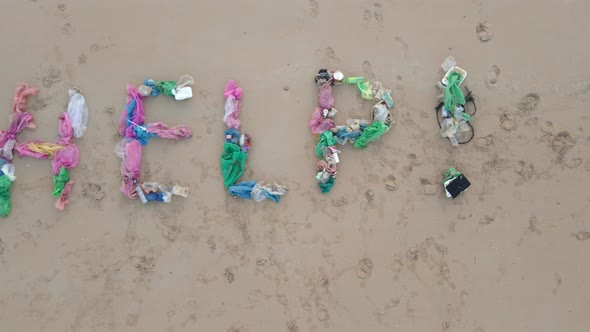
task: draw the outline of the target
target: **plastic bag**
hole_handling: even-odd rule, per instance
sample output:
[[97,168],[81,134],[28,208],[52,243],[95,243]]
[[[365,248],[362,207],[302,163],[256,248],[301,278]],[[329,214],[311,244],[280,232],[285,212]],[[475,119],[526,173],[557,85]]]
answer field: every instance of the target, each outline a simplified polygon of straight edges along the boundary
[[11,210],[10,192],[9,190],[13,182],[5,175],[0,176],[0,216],[4,217],[8,216]]
[[313,134],[319,134],[334,127],[335,125],[333,120],[328,118],[324,118],[322,112],[322,108],[316,107],[312,115],[309,125]]
[[74,182],[72,181],[68,181],[65,185],[63,190],[60,196],[56,201],[54,204],[55,207],[60,210],[64,210],[66,205],[69,204],[69,199],[71,191],[72,186]]
[[228,188],[228,191],[231,195],[239,198],[250,199],[252,198],[251,194],[252,190],[256,185],[256,181],[244,181],[237,184],[233,185]]
[[123,181],[121,185],[120,190],[130,198],[134,198],[136,197],[134,180],[138,180],[140,176],[142,152],[141,144],[136,140],[131,140],[130,142],[126,142],[124,146],[124,153],[121,166],[121,174],[123,177]]
[[154,123],[150,123],[145,126],[145,128],[148,133],[156,135],[161,138],[168,139],[173,139],[178,140],[188,138],[190,138],[192,135],[191,131],[185,126],[183,125],[172,127],[160,122],[156,122]]
[[13,164],[9,163],[4,163],[6,164],[2,165],[1,170],[11,181],[15,181],[16,177],[15,176],[15,167]]
[[70,98],[67,109],[67,113],[71,122],[72,127],[76,138],[81,138],[85,133],[87,129],[88,121],[88,108],[84,97],[81,93],[79,89],[75,88],[69,90],[69,94]]
[[66,184],[70,181],[69,175],[65,167],[61,167],[58,174],[53,177],[54,188],[53,195],[54,197],[58,197],[61,196]]
[[52,169],[54,174],[58,174],[63,166],[68,169],[72,168],[77,167],[79,160],[79,149],[75,144],[71,144],[66,146],[62,149],[56,152],[53,158],[52,163]]
[[320,139],[317,144],[316,147],[315,151],[317,156],[322,157],[323,157],[323,147],[336,145],[335,144],[338,142],[338,138],[334,136],[332,132],[328,131],[323,131],[320,136]]
[[223,120],[229,128],[233,128],[238,129],[240,125],[240,121],[238,117],[241,109],[241,102],[232,95],[230,95],[226,100],[224,108],[225,112]]
[[287,187],[280,185],[273,181],[268,182],[259,182],[252,188],[251,195],[252,199],[256,201],[256,202],[260,202],[268,198],[273,201],[278,203],[280,200],[280,196],[284,195],[287,191]]
[[58,119],[59,123],[58,134],[58,144],[63,145],[67,145],[71,143],[72,137],[74,135],[74,131],[71,119],[71,117],[65,112],[60,115]]
[[319,87],[319,107],[322,109],[328,109],[328,110],[332,108],[334,104],[334,99],[332,93],[332,87],[330,81]]
[[1,155],[4,159],[8,160],[12,160],[13,159],[13,155],[12,151],[16,143],[16,140],[14,139],[9,139],[1,148]]
[[224,150],[220,158],[221,162],[221,166],[222,174],[226,188],[227,188],[236,182],[241,176],[244,173],[247,154],[241,150],[241,149],[238,145],[230,143],[224,143]]
[[366,148],[367,144],[372,141],[376,140],[390,129],[384,122],[375,121],[370,125],[364,129],[361,135],[355,142],[354,146],[357,148]]

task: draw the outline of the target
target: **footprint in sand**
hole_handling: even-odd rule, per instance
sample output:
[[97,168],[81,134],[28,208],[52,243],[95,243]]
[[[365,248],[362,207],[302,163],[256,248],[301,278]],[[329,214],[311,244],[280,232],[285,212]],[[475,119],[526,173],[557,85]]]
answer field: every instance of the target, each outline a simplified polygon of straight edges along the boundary
[[327,308],[322,304],[318,304],[317,307],[317,316],[318,320],[323,321],[329,319],[329,314]]
[[381,3],[374,3],[373,6],[373,15],[376,21],[380,22],[378,23],[383,23],[384,20],[383,15],[383,7]]
[[426,195],[434,195],[436,194],[438,190],[438,186],[435,185],[431,183],[428,179],[423,178],[421,179],[420,180],[420,193]]
[[46,88],[50,88],[55,84],[61,81],[61,75],[62,75],[61,71],[54,66],[53,65],[48,68],[46,76],[42,78],[42,85]]
[[476,148],[480,150],[485,151],[489,150],[489,147],[493,145],[494,142],[492,134],[483,137],[479,137],[475,140],[475,144]]
[[522,112],[528,112],[532,111],[536,108],[540,101],[540,95],[537,93],[528,93],[528,94],[523,97],[522,97],[517,106],[518,110]]
[[363,259],[359,260],[359,265],[357,269],[357,276],[361,279],[365,279],[371,276],[371,275],[373,268],[373,263],[371,259],[369,258],[361,258]]
[[397,273],[401,272],[403,268],[403,264],[400,259],[395,259],[392,263],[390,267],[392,271],[396,272]]
[[386,177],[384,181],[384,185],[387,190],[392,191],[396,190],[398,187],[398,183],[395,176],[391,174]]
[[0,237],[0,255],[2,255],[5,250],[6,246],[6,245],[1,239]]
[[582,159],[580,158],[570,158],[564,162],[564,165],[569,168],[576,168],[581,165],[582,161]]
[[510,114],[506,113],[502,113],[500,117],[500,123],[502,128],[508,131],[512,131],[516,129],[516,123],[514,119]]
[[526,181],[532,178],[535,173],[535,169],[533,163],[529,161],[518,161],[515,167],[515,171]]
[[[562,131],[557,134],[553,140],[552,145],[552,150],[558,154],[558,161],[563,162],[566,154],[569,150],[571,150],[576,143],[576,140],[572,137],[568,131]],[[581,159],[580,162],[581,164]]]
[[327,47],[325,50],[325,55],[330,59],[336,64],[340,63],[340,59],[337,56],[333,48],[331,47]]
[[297,326],[296,321],[292,320],[292,321],[287,322],[287,327],[289,332],[297,332],[299,331],[298,324]]
[[333,199],[331,202],[334,207],[341,207],[347,205],[348,203],[347,199],[343,196],[336,199]]
[[575,235],[578,240],[583,241],[590,239],[590,232],[584,231],[580,231]]
[[487,42],[492,39],[492,32],[489,31],[490,29],[488,24],[485,21],[480,23],[476,26],[476,32],[478,39],[482,42]]
[[309,6],[312,18],[313,17],[317,17],[319,12],[319,5],[317,1],[318,0],[309,0]]
[[73,25],[72,27],[71,23],[66,23],[62,26],[61,31],[66,35],[72,35],[72,34],[74,30]]
[[368,24],[372,19],[372,14],[370,10],[365,10],[363,13],[362,17],[362,21],[364,25],[368,25]]
[[486,84],[489,86],[495,85],[497,83],[499,76],[501,72],[498,66],[497,65],[493,65],[489,71],[487,75],[487,77]]
[[87,59],[87,56],[83,53],[81,54],[80,54],[78,58],[78,62],[79,64],[83,64],[86,63]]
[[372,69],[372,66],[370,62],[368,61],[364,61],[362,65],[363,71],[365,74],[367,76],[372,79],[373,78],[375,78],[375,75]]

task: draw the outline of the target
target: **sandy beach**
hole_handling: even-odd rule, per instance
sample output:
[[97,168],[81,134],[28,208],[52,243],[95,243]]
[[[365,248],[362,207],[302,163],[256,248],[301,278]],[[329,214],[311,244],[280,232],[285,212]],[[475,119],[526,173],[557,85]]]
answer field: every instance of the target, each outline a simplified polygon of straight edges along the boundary
[[[70,202],[64,211],[55,209],[50,161],[15,157],[16,179],[11,189],[12,213],[0,221],[0,331],[212,331],[235,332],[273,331],[352,331],[581,332],[590,330],[590,154],[590,113],[589,2],[580,0],[458,1],[417,0],[173,1],[4,0],[0,5],[0,105],[0,129],[7,129],[15,88],[21,81],[41,89],[27,104],[38,128],[21,132],[18,140],[56,140],[58,116],[68,106],[68,88],[81,88],[91,115],[86,135],[78,141],[81,164],[70,172],[74,185]],[[387,134],[363,150],[342,146],[336,186],[324,195],[317,188],[315,142],[307,124],[318,101],[314,78],[319,68],[339,69],[347,75],[374,78],[393,90],[395,124]],[[163,203],[142,204],[121,194],[120,159],[112,152],[120,137],[117,133],[119,117],[125,106],[126,84],[140,85],[144,79],[175,80],[186,73],[194,77],[193,98],[182,102],[162,97],[145,100],[147,120],[189,126],[194,136],[181,142],[154,139],[143,148],[142,180],[189,186],[190,196]],[[223,186],[219,162],[224,140],[224,86],[233,78],[243,89],[242,129],[253,137],[243,179],[274,179],[290,187],[279,204],[231,198]],[[464,83],[474,94],[478,110],[472,122],[476,135],[471,143],[455,148],[440,134],[434,109],[439,91],[435,84],[444,74],[439,64],[450,54],[469,73]],[[372,103],[361,99],[353,87],[334,88],[338,121],[370,115]],[[471,187],[455,200],[447,199],[441,182],[448,167],[458,168],[471,182]]]

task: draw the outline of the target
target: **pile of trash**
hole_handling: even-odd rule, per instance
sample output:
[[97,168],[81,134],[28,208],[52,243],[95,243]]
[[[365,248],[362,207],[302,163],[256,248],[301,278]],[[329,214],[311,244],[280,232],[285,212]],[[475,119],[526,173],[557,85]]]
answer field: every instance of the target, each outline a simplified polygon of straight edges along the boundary
[[28,156],[40,159],[51,159],[54,185],[53,196],[58,198],[54,204],[57,209],[63,210],[68,203],[73,183],[70,178],[68,170],[77,166],[79,161],[79,148],[72,142],[73,138],[81,138],[86,131],[88,120],[88,108],[84,98],[79,89],[75,88],[69,90],[70,99],[66,111],[58,117],[59,123],[58,138],[56,143],[37,140],[22,143],[16,142],[16,135],[26,127],[35,128],[31,115],[25,111],[26,100],[28,96],[37,94],[39,90],[24,84],[18,84],[15,94],[12,120],[8,132],[1,132],[0,144],[2,152],[0,162],[2,166],[0,181],[0,195],[1,199],[0,216],[7,216],[11,209],[8,190],[11,184],[15,180],[14,167],[11,163],[13,149],[21,156]]
[[123,178],[120,191],[132,199],[139,198],[144,205],[149,201],[170,202],[173,195],[188,197],[189,191],[188,187],[182,187],[178,185],[168,186],[161,185],[156,182],[145,182],[140,185],[142,146],[147,144],[152,137],[179,140],[190,138],[193,133],[184,125],[172,127],[160,122],[144,124],[145,114],[143,99],[149,96],[157,96],[161,94],[173,97],[177,100],[184,100],[192,97],[192,89],[189,85],[195,84],[192,76],[184,75],[177,81],[157,81],[148,79],[138,88],[131,85],[127,85],[128,96],[125,109],[121,116],[119,126],[119,135],[125,137],[115,145],[115,154],[122,159],[121,168],[121,174]]
[[224,184],[230,194],[235,197],[250,199],[260,202],[266,199],[269,199],[275,202],[279,202],[282,195],[286,194],[288,190],[286,186],[277,184],[275,181],[245,181],[235,184],[244,173],[247,154],[250,149],[251,139],[249,135],[240,133],[239,129],[240,125],[239,114],[241,111],[241,99],[243,94],[243,90],[237,86],[236,81],[230,80],[225,87],[224,95],[226,99],[225,106],[225,113],[223,119],[228,128],[225,132],[225,139],[224,148],[220,158],[220,163]]
[[443,93],[439,96],[440,104],[434,109],[441,114],[437,114],[442,136],[448,138],[454,147],[467,143],[472,139],[474,135],[473,128],[470,123],[471,117],[475,112],[469,115],[465,108],[466,101],[474,102],[470,90],[467,98],[464,94],[460,87],[467,77],[467,72],[459,67],[453,57],[449,56],[440,66],[446,73],[441,81],[437,82],[437,86]]
[[[380,82],[370,82],[361,77],[351,77],[345,78],[343,73],[339,71],[330,72],[326,69],[321,69],[315,77],[315,82],[319,89],[318,107],[314,110],[309,124],[313,135],[319,135],[315,151],[317,156],[323,158],[317,165],[317,173],[316,178],[322,193],[328,193],[333,186],[336,175],[340,151],[335,148],[336,143],[343,145],[350,141],[356,148],[366,148],[368,143],[376,140],[388,131],[394,122],[390,109],[395,105],[391,95],[391,90],[384,89]],[[338,112],[334,107],[334,99],[332,93],[332,87],[343,83],[356,85],[361,94],[361,98],[368,100],[376,100],[377,102],[372,109],[372,121],[361,119],[348,119],[344,125],[336,125],[333,118]]]
[[443,183],[447,197],[455,199],[457,197],[468,188],[471,184],[469,180],[460,172],[451,166],[445,173]]

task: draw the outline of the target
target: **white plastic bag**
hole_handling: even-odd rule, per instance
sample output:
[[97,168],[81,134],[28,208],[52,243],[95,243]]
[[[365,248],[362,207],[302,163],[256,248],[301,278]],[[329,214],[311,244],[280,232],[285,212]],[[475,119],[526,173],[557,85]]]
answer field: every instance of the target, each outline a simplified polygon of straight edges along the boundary
[[88,117],[88,108],[84,98],[80,92],[80,89],[74,88],[69,90],[69,94],[70,98],[68,105],[67,112],[71,122],[74,132],[74,136],[77,138],[81,138],[85,133],[87,129]]
[[13,159],[13,155],[12,151],[15,145],[16,141],[17,140],[11,139],[9,139],[1,149],[1,155],[4,159],[8,160],[12,160]]
[[15,167],[14,165],[10,163],[5,163],[7,164],[2,165],[1,170],[10,180],[10,181],[14,182],[16,178],[15,175]]

